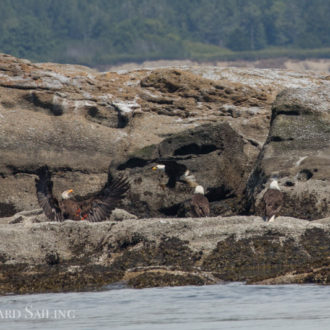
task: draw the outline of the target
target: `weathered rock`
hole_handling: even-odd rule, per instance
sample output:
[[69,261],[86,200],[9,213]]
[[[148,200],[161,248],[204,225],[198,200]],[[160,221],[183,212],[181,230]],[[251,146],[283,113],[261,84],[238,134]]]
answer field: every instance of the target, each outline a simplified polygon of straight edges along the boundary
[[115,208],[111,213],[110,220],[113,221],[121,221],[129,219],[137,219],[137,216],[133,215],[135,214],[130,214],[130,213],[122,209]]
[[11,293],[74,291],[94,288],[120,281],[134,287],[143,287],[192,284],[197,285],[215,283],[222,281],[240,281],[270,283],[304,282],[329,283],[330,218],[311,222],[290,218],[280,217],[273,223],[264,222],[260,217],[250,217],[162,219],[145,219],[95,223],[67,221],[63,223],[33,223],[33,214],[28,223],[2,224],[0,228],[0,290],[2,294]]
[[272,174],[278,174],[281,188],[284,192],[284,204],[281,211],[283,215],[312,220],[330,216],[330,85],[319,88],[289,89],[279,94],[273,106],[272,120],[269,135],[257,162],[256,167],[249,181],[248,192],[252,198],[257,214],[263,214],[263,208],[261,200],[266,182]]
[[[108,72],[100,73],[84,67],[46,63],[35,64],[6,55],[0,56],[0,293],[50,292],[93,288],[120,281],[134,287],[215,283],[219,281],[246,281],[252,283],[329,283],[330,218],[312,222],[281,217],[274,223],[264,223],[260,217],[196,218],[172,219],[182,205],[193,193],[192,189],[179,182],[173,190],[163,186],[168,179],[150,169],[159,158],[170,158],[186,165],[204,187],[211,204],[211,215],[263,214],[261,199],[267,181],[272,174],[278,174],[285,196],[282,214],[310,220],[329,216],[330,94],[329,79],[321,74],[308,73],[300,74],[282,70],[270,70],[222,68],[207,66],[135,71],[123,73]],[[52,171],[55,195],[72,187],[80,197],[99,190],[105,182],[109,165],[112,175],[125,174],[131,179],[131,189],[122,203],[124,210],[112,212],[111,221],[99,223],[75,222],[49,223],[37,204],[34,183],[36,169],[46,163]],[[159,216],[163,219],[137,219],[136,215],[141,218]],[[304,86],[309,88],[285,89]],[[281,90],[271,110],[271,105]]]
[[[108,72],[102,73],[80,66],[47,63],[37,64],[2,54],[0,60],[0,216],[10,216],[19,211],[37,208],[34,185],[34,173],[39,166],[46,164],[51,168],[54,179],[54,190],[56,195],[71,187],[81,195],[94,192],[101,188],[106,179],[106,171],[110,162],[126,158],[128,154],[153,144],[158,144],[172,135],[200,125],[227,122],[244,141],[244,151],[248,167],[253,165],[267,136],[270,116],[270,106],[277,92],[288,86],[323,85],[329,83],[323,76],[310,73],[299,74],[288,71],[224,68],[205,66],[183,67],[179,69],[139,70],[124,73]],[[225,214],[228,205],[221,205],[219,212]]]
[[169,181],[165,174],[150,170],[158,159],[171,159],[187,166],[198,182],[205,187],[205,193],[211,204],[211,213],[215,215],[224,213],[228,215],[242,212],[244,194],[243,194],[248,176],[251,170],[247,156],[244,152],[244,139],[234,131],[229,124],[225,123],[218,124],[207,124],[175,134],[163,140],[160,144],[147,147],[132,154],[125,160],[112,166],[117,170],[125,173],[131,180],[131,191],[124,202],[124,207],[141,217],[146,216],[175,216],[181,203],[192,196],[194,189],[178,181],[175,188],[169,188],[164,185]]

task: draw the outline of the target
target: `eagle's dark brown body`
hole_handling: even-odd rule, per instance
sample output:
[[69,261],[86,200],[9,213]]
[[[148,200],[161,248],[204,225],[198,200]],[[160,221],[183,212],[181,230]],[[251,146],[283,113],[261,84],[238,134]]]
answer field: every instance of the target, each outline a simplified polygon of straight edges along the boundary
[[283,204],[283,194],[280,190],[276,189],[268,189],[265,193],[263,197],[263,198],[265,205],[265,213],[266,217],[268,220],[272,218],[274,215],[274,217],[278,216]]
[[208,199],[205,196],[201,194],[194,194],[191,200],[191,207],[194,215],[198,217],[206,217],[210,215],[210,208]]
[[123,197],[126,192],[129,188],[129,185],[126,178],[120,178],[112,180],[111,176],[108,177],[108,181],[103,189],[99,193],[92,197],[84,199],[80,201],[73,199],[63,199],[59,201],[53,196],[52,190],[53,184],[49,170],[47,166],[43,166],[38,172],[38,177],[36,181],[37,196],[39,204],[43,209],[47,217],[52,221],[64,221],[65,219],[78,220],[87,220],[93,222],[97,222],[105,220]]

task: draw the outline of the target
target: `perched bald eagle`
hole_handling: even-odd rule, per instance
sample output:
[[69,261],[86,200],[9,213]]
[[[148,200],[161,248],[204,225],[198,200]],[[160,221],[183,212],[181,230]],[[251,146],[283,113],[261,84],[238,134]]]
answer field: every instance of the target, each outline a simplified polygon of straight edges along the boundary
[[204,196],[204,189],[201,185],[197,185],[194,190],[194,193],[192,197],[179,204],[176,215],[179,217],[206,217],[210,215],[210,207],[209,202],[206,196]]
[[129,188],[129,184],[126,178],[118,178],[113,180],[109,174],[108,177],[108,181],[100,192],[94,196],[80,201],[70,198],[73,191],[72,189],[63,192],[59,201],[54,197],[52,192],[53,184],[50,172],[47,166],[44,166],[37,171],[38,177],[36,181],[37,198],[40,206],[50,221],[64,221],[65,219],[78,220],[85,220],[93,222],[97,222],[105,220],[123,197],[126,192]]
[[265,192],[263,196],[263,200],[265,204],[265,211],[266,219],[270,222],[274,221],[276,216],[278,216],[283,204],[283,194],[280,188],[276,179],[273,179],[270,184],[270,185],[269,189]]
[[210,215],[210,207],[209,202],[206,196],[204,196],[204,188],[200,185],[199,185],[195,187],[195,189],[194,194],[191,200],[191,207],[194,214],[198,217],[206,217]]
[[196,187],[197,185],[196,180],[193,174],[191,174],[187,167],[183,164],[177,163],[176,161],[172,160],[161,160],[157,165],[152,168],[152,170],[160,170],[165,172],[165,173],[168,177],[169,178],[167,183],[166,186],[170,188],[174,188],[176,186],[176,182],[179,181],[187,183],[188,185],[192,187]]

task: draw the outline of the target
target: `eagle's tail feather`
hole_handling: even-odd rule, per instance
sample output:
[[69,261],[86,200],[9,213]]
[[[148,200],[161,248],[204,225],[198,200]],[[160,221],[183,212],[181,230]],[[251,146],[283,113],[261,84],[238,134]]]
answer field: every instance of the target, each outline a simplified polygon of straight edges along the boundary
[[275,218],[275,215],[273,215],[269,220],[268,222],[274,222]]

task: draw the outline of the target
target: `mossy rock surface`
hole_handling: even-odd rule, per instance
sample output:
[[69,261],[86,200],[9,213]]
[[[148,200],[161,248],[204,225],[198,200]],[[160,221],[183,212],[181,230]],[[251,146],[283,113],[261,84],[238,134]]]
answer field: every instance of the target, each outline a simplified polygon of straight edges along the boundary
[[109,284],[120,282],[136,288],[181,285],[197,285],[212,284],[225,281],[242,281],[253,283],[272,280],[279,283],[302,283],[311,282],[327,284],[330,265],[330,218],[312,222],[290,218],[280,217],[273,223],[266,223],[259,217],[238,217],[190,218],[172,218],[136,219],[113,222],[89,223],[69,221],[62,223],[34,223],[30,220],[22,223],[0,225],[0,294],[15,293],[81,291],[101,288]]

